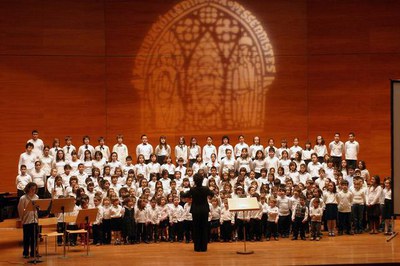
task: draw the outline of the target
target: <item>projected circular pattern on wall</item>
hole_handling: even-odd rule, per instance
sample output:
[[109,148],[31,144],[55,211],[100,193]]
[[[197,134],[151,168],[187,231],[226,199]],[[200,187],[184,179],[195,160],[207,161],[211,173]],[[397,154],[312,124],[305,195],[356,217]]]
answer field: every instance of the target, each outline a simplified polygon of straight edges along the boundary
[[268,88],[274,79],[276,70],[272,45],[262,25],[253,14],[236,1],[212,0],[187,0],[177,4],[155,22],[145,38],[135,60],[133,84],[140,96],[141,110],[146,110],[141,115],[141,126],[146,132],[159,131],[167,132],[205,130],[209,131],[233,130],[245,128],[252,131],[264,127],[265,101]]

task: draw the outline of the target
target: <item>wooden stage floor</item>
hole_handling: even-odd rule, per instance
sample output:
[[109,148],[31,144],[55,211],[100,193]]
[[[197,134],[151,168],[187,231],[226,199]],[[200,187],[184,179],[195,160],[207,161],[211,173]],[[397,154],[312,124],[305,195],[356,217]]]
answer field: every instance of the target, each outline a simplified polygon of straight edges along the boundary
[[[235,252],[243,249],[243,243],[210,243],[208,253],[193,253],[193,244],[175,243],[143,244],[122,246],[91,246],[89,257],[85,256],[86,252],[82,246],[72,247],[67,254],[67,259],[62,258],[63,247],[57,247],[57,253],[54,252],[54,239],[49,240],[49,255],[41,258],[44,262],[39,265],[93,265],[97,266],[106,265],[152,265],[169,266],[186,265],[190,266],[205,265],[305,265],[336,264],[389,263],[400,262],[400,235],[387,243],[386,238],[383,234],[376,235],[363,234],[354,236],[338,236],[333,238],[323,237],[320,242],[283,239],[278,241],[262,242],[248,242],[248,250],[254,250],[254,255],[239,255]],[[6,228],[3,224],[0,229],[0,265],[17,265],[26,264],[27,260],[22,258],[22,249],[20,245],[22,237],[22,229]],[[43,242],[40,246],[40,254],[45,255]]]

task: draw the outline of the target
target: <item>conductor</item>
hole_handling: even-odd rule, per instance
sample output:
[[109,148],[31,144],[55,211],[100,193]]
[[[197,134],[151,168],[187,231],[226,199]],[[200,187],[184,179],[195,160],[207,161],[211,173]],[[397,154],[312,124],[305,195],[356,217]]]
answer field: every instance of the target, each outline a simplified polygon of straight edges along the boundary
[[194,174],[194,180],[195,186],[186,192],[181,194],[181,197],[187,197],[192,198],[192,202],[190,211],[192,215],[193,219],[193,231],[194,251],[199,252],[207,252],[208,236],[208,223],[209,205],[207,197],[210,196],[214,196],[214,194],[208,187],[202,186],[203,176],[198,174]]

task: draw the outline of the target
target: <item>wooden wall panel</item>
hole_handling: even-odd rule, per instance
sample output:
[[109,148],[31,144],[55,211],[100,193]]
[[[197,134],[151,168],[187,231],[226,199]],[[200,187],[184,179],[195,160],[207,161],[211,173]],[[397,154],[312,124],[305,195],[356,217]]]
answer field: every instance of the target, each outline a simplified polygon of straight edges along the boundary
[[[287,138],[290,143],[295,136],[300,137],[301,143],[308,139],[314,141],[316,135],[321,134],[330,142],[334,131],[340,131],[344,140],[349,131],[355,131],[361,146],[361,157],[366,160],[371,173],[389,174],[389,145],[390,141],[389,98],[389,78],[400,78],[398,64],[400,56],[399,2],[367,0],[337,1],[294,0],[284,1],[238,1],[256,17],[266,32],[273,49],[275,70],[274,79],[271,85],[264,87],[265,100],[258,99],[253,104],[263,104],[265,111],[261,111],[263,123],[261,127],[234,126],[220,129],[210,126],[212,130],[199,130],[191,126],[172,130],[157,127],[160,121],[155,121],[154,128],[146,125],[143,114],[153,111],[143,100],[143,92],[135,84],[135,59],[150,56],[140,51],[142,43],[156,21],[181,1],[175,0],[143,0],[27,1],[0,1],[0,123],[6,126],[0,127],[0,138],[7,141],[2,145],[7,152],[0,154],[4,177],[0,190],[14,190],[17,160],[32,129],[39,129],[42,138],[49,145],[53,137],[63,138],[67,133],[73,136],[75,145],[79,146],[83,135],[89,134],[95,144],[98,136],[105,135],[110,146],[114,144],[116,134],[123,133],[131,152],[139,142],[141,134],[147,133],[153,146],[157,143],[159,135],[166,134],[169,142],[173,147],[182,133],[189,142],[190,136],[197,136],[202,146],[208,133],[214,136],[214,144],[219,145],[222,134],[228,133],[231,137],[231,142],[236,143],[238,134],[245,133],[247,143],[251,143],[253,135],[260,135],[264,144],[272,136],[278,146],[281,138]],[[193,123],[193,118],[186,114],[184,123]],[[198,67],[200,73],[213,65]],[[177,111],[176,105],[171,104],[169,111]],[[204,122],[211,124],[210,119],[204,115]],[[223,110],[223,99],[219,104]]]
[[0,32],[1,36],[0,45],[0,54],[23,55],[100,55],[104,53],[104,11],[103,2],[95,0],[79,1],[53,1],[49,0],[41,1],[18,1],[6,0],[0,2]]
[[0,102],[0,123],[4,125],[0,129],[3,151],[0,155],[1,166],[4,166],[3,175],[6,182],[2,183],[0,190],[14,190],[14,186],[19,156],[25,149],[25,142],[31,138],[32,129],[38,129],[41,137],[47,145],[51,145],[53,138],[58,136],[62,141],[66,135],[72,135],[75,145],[80,145],[82,136],[88,134],[93,137],[105,134],[106,113],[105,106],[104,67],[103,58],[50,56],[0,56],[0,85],[1,89]]

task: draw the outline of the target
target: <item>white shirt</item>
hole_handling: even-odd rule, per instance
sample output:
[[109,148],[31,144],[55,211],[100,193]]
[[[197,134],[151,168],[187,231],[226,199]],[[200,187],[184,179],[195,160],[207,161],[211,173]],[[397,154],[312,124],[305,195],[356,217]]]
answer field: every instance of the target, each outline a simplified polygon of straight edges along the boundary
[[359,143],[356,141],[352,141],[354,142],[347,141],[344,146],[345,150],[345,159],[350,160],[357,160],[357,156],[359,152]]
[[236,168],[238,171],[243,167],[245,168],[247,173],[249,173],[251,169],[252,163],[251,157],[243,158],[241,156],[237,158],[236,163],[237,164]]
[[263,160],[255,159],[253,162],[253,168],[256,173],[260,173],[262,168],[267,168],[266,160],[264,158]]
[[351,187],[350,190],[352,192],[353,196],[353,204],[357,204],[364,205],[366,202],[366,189],[362,188],[358,189],[358,190],[353,187]]
[[250,146],[250,149],[249,154],[252,159],[256,158],[256,155],[257,151],[261,150],[264,154],[264,149],[263,145],[258,144],[260,145],[258,145],[254,144]]
[[372,205],[379,204],[380,197],[382,192],[382,187],[378,185],[376,188],[372,186],[369,187],[367,194],[367,205]]
[[[116,152],[120,161],[124,161],[129,154],[128,151],[128,147],[124,144],[118,144],[118,143],[113,146],[113,152]],[[107,159],[109,158],[108,156]]]
[[350,191],[344,192],[345,191],[341,191],[337,193],[338,205],[338,211],[340,212],[347,213],[351,212],[351,208],[353,201],[353,195]]
[[39,160],[39,158],[35,152],[34,154],[33,150],[29,155],[27,152],[22,153],[20,156],[18,166],[18,173],[20,173],[20,169],[21,165],[25,165],[27,168],[27,170],[28,172],[34,169],[35,162]]
[[99,145],[95,147],[95,151],[100,151],[102,154],[104,159],[105,158],[110,158],[110,150],[108,146],[104,145],[103,146]]
[[175,148],[175,153],[176,161],[177,163],[179,158],[183,158],[184,162],[182,163],[186,164],[188,159],[188,147],[185,145],[179,146],[181,145],[176,145]]
[[307,167],[307,171],[310,173],[311,177],[318,177],[319,175],[319,171],[322,167],[322,165],[318,162],[315,163],[311,162],[310,162]]
[[72,156],[71,155],[72,151],[76,151],[76,148],[72,145],[65,145],[63,148],[64,153],[65,155],[65,159],[69,161],[70,161]]
[[164,169],[167,170],[170,175],[173,175],[175,171],[175,165],[166,163],[167,164],[163,164],[161,167],[161,171],[160,169],[161,173],[163,169],[164,171]]
[[215,155],[217,155],[217,150],[215,146],[211,144],[212,145],[208,145],[208,144],[203,147],[202,156],[204,163],[206,163],[206,164],[211,161],[211,156],[214,152]]
[[235,169],[235,162],[236,160],[232,157],[229,159],[226,157],[221,160],[221,172],[224,173],[228,173],[230,169],[231,170]]
[[147,143],[147,144],[142,143],[138,145],[137,144],[136,150],[136,154],[137,158],[141,153],[143,155],[145,160],[149,160],[150,158],[150,156],[153,152],[153,148],[151,144]]
[[275,156],[271,158],[269,155],[265,160],[266,160],[266,164],[268,171],[269,172],[271,168],[274,168],[277,172],[279,164],[279,159],[276,157]]
[[170,156],[171,154],[171,149],[169,145],[167,143],[166,146],[162,145],[157,145],[155,149],[155,154],[158,156]]
[[311,160],[311,154],[315,151],[311,150],[308,150],[304,149],[302,152],[302,160]]
[[226,157],[226,149],[230,149],[232,152],[233,154],[233,149],[232,145],[228,144],[223,144],[218,147],[218,161],[222,162],[221,161],[222,159]]
[[338,157],[342,157],[344,149],[344,143],[341,141],[337,141],[339,142],[332,141],[329,145],[329,149],[331,150],[330,155],[331,156]]
[[327,148],[326,145],[315,145],[314,148],[314,150],[318,157],[323,157],[327,154],[328,154]]
[[45,172],[46,176],[49,176],[51,171],[53,159],[53,157],[49,155],[49,156],[46,157],[44,156],[41,157],[40,160],[42,164],[42,168]]
[[234,153],[235,157],[237,157],[241,156],[241,153],[243,148],[247,148],[248,152],[249,151],[249,147],[248,144],[244,143],[239,143],[235,145],[234,149]]
[[43,151],[44,145],[43,141],[41,139],[37,139],[36,141],[32,139],[30,139],[26,142],[29,143],[29,142],[31,143],[35,146],[34,147],[32,151],[34,153],[39,157],[43,155]]
[[195,147],[190,146],[188,147],[189,153],[189,160],[192,160],[197,158],[195,157],[201,153],[201,147],[198,145],[193,146]]
[[89,150],[91,154],[92,158],[94,155],[95,151],[93,146],[89,144],[87,145],[85,144],[80,146],[77,153],[79,158],[82,160],[84,160],[84,152],[87,150]]
[[290,158],[295,158],[295,155],[297,151],[303,152],[302,151],[303,149],[299,146],[294,146],[290,147]]
[[152,173],[158,173],[156,174],[160,173],[161,166],[157,161],[156,163],[150,162],[151,163],[147,164],[147,171],[149,174]]
[[95,167],[99,169],[101,173],[103,171],[104,167],[106,164],[106,160],[107,159],[103,158],[99,161],[95,160],[92,160],[92,165],[93,169]]
[[17,190],[24,190],[25,186],[30,182],[32,182],[32,177],[28,174],[24,174],[26,175],[18,175],[16,178],[16,186]]
[[45,185],[46,180],[46,176],[45,172],[41,169],[38,171],[35,170],[37,169],[34,169],[30,172],[30,176],[32,177],[32,182],[37,183],[35,184],[39,187],[37,188],[43,188]]

